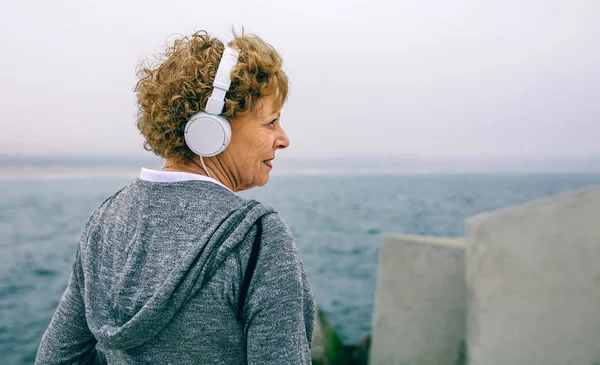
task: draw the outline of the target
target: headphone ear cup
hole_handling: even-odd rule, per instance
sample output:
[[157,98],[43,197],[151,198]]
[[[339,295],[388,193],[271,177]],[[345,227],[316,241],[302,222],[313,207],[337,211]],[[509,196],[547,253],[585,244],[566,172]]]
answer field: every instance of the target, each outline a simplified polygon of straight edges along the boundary
[[224,116],[208,114],[203,111],[192,116],[186,124],[184,135],[186,144],[191,151],[200,156],[205,157],[209,157],[217,155],[224,151],[231,141],[231,128],[228,120]]

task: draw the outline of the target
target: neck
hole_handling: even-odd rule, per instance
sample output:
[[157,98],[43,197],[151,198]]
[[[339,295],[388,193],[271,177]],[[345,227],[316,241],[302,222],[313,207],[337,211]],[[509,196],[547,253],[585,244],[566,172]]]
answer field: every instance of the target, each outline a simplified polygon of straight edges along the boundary
[[213,157],[203,158],[207,171],[205,171],[199,156],[194,156],[191,160],[185,161],[174,159],[167,159],[163,170],[168,171],[187,172],[210,177],[220,182],[232,191],[236,192],[238,191],[236,181],[228,176],[231,174],[227,174],[224,167],[217,158]]

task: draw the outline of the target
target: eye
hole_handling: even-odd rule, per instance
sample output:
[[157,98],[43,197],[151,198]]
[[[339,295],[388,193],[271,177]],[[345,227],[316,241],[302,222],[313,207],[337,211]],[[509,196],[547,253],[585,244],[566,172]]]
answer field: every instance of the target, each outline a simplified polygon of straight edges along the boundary
[[275,118],[275,119],[268,123],[269,128],[270,127],[273,127],[275,125],[279,118]]

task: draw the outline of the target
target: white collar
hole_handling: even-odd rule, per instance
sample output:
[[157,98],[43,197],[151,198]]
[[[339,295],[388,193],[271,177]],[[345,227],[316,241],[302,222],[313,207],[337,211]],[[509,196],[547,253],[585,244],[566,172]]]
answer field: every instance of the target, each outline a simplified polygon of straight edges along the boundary
[[231,191],[230,189],[216,179],[198,174],[193,173],[181,172],[165,171],[161,171],[149,169],[142,167],[139,178],[142,180],[153,182],[172,182],[195,181],[206,181],[214,183],[219,185]]

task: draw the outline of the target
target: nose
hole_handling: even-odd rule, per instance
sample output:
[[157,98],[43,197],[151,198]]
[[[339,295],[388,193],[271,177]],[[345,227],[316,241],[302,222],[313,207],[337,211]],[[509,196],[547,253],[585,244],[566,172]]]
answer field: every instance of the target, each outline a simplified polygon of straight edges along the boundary
[[289,147],[290,143],[289,137],[288,137],[283,128],[280,128],[280,132],[281,132],[277,139],[276,148],[279,149],[284,149],[288,147]]

